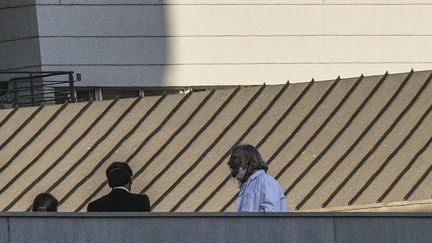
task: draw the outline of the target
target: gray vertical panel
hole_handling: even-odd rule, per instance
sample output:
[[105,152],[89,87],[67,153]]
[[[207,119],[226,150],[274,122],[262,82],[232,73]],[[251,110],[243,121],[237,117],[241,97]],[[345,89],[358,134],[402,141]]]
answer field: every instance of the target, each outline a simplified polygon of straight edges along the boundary
[[36,38],[29,39],[25,39],[5,42],[0,42],[0,70],[16,68],[33,66],[37,66],[41,64],[39,44],[39,40]]
[[[1,32],[0,41],[0,70],[33,66],[37,66],[41,64],[39,42],[37,38],[26,39],[29,37],[36,37],[38,34],[38,26],[36,8],[35,6],[29,6],[14,8],[7,8],[1,9],[3,7],[8,7],[9,5],[2,3],[0,4],[0,34]],[[14,6],[25,5],[25,4],[33,1],[17,1]],[[1,1],[4,2],[16,2],[14,1]],[[2,76],[1,79],[5,79]]]
[[38,34],[38,25],[36,15],[36,10],[34,6],[30,6],[17,8],[5,9],[1,9],[0,5],[0,34],[0,41],[8,40],[12,40],[21,38],[36,37]]
[[138,86],[144,85],[155,86],[165,86],[165,65],[159,65],[167,59],[168,38],[159,38],[166,35],[166,20],[165,7],[161,5],[130,5],[123,1],[116,4],[109,3],[98,5],[88,6],[80,4],[62,5],[37,5],[37,11],[39,23],[40,41],[40,50],[43,70],[72,70],[82,74],[83,80],[76,85],[83,86],[125,86],[129,85]]
[[0,9],[5,8],[17,7],[21,6],[34,5],[36,2],[36,0],[14,0],[12,1],[0,1]]
[[8,218],[6,217],[2,218],[0,218],[0,242],[9,242],[8,222]]
[[428,217],[421,218],[397,217],[351,217],[349,218],[334,218],[335,224],[336,242],[361,242],[394,243],[398,242],[402,243],[411,242],[419,243],[424,242],[432,242],[432,218]]

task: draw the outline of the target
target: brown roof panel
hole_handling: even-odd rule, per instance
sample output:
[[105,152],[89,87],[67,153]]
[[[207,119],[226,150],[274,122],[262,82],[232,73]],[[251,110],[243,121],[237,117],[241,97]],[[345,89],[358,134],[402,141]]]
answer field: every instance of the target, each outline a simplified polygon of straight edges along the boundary
[[[406,100],[399,98],[405,95],[415,95],[417,92],[411,92],[412,90],[403,85],[408,84],[408,76],[403,82],[397,85],[398,89],[385,100],[385,106],[380,108],[380,112],[374,115],[374,118],[367,127],[363,129],[362,135],[357,139],[363,147],[359,147],[360,152],[356,157],[345,161],[351,161],[350,165],[355,168],[350,169],[350,174],[342,176],[346,180],[346,184],[338,184],[340,185],[345,185],[339,193],[339,205],[344,205],[341,203],[348,203],[352,198],[354,191],[358,191],[363,183],[364,184],[369,177],[368,174],[363,175],[362,173],[370,168],[363,162],[370,162],[372,167],[377,164],[373,162],[376,157],[382,159],[389,151],[388,147],[380,146],[388,134],[390,132],[394,129],[392,125],[398,116],[404,115],[403,110]],[[334,202],[337,202],[338,197],[336,197]],[[343,195],[347,195],[342,199],[340,199]],[[416,83],[411,84],[416,86]],[[418,89],[421,86],[417,86]],[[375,151],[377,149],[380,151]]]
[[24,128],[33,117],[37,115],[37,113],[44,107],[40,106],[39,107],[19,108],[14,110],[17,112],[11,112],[12,116],[8,119],[2,122],[2,126],[0,128],[0,151],[2,151],[5,146]]
[[3,126],[14,114],[19,109],[18,106],[13,109],[4,109],[0,110],[0,130]]
[[[11,181],[15,174],[25,166],[26,158],[32,154],[32,149],[31,145],[35,139],[39,138],[46,128],[60,113],[65,107],[65,105],[61,106],[51,106],[41,107],[33,113],[34,116],[29,116],[30,120],[28,119],[22,124],[25,125],[22,129],[17,129],[18,132],[10,136],[7,141],[11,140],[2,148],[1,153],[2,167],[0,168],[0,172],[2,172],[2,179],[5,181]],[[44,140],[45,142],[49,140]]]
[[[320,201],[310,200],[310,196],[320,196],[320,190],[325,188],[326,184],[333,182],[332,174],[337,178],[339,174],[333,170],[341,168],[343,160],[359,145],[361,146],[360,140],[356,142],[356,139],[361,138],[364,130],[372,123],[372,118],[378,111],[379,105],[374,105],[374,101],[380,104],[380,99],[379,94],[387,88],[385,85],[386,76],[381,77],[376,77],[364,78],[360,87],[335,116],[335,120],[329,124],[334,132],[329,143],[322,147],[320,152],[316,153],[312,161],[317,165],[310,167],[311,163],[306,168],[311,168],[303,175],[305,176],[296,187],[290,192],[291,196],[295,203],[295,208],[303,199],[303,203],[320,203]],[[311,183],[304,184],[310,179]],[[305,187],[303,192],[298,191]],[[327,177],[323,176],[327,174]]]
[[[395,169],[403,165],[394,161],[409,161],[409,158],[414,156],[419,149],[428,139],[428,137],[423,135],[432,130],[427,121],[429,115],[425,108],[424,103],[421,103],[422,97],[427,97],[428,95],[422,87],[417,92],[416,96],[412,95],[413,98],[405,108],[401,103],[400,107],[407,113],[405,114],[400,113],[401,119],[392,123],[393,128],[387,138],[380,143],[380,148],[374,152],[380,156],[375,157],[376,164],[380,166],[371,170],[368,174],[369,180],[362,186],[362,190],[358,192],[358,195],[353,196],[352,201],[358,204],[365,200],[365,196],[368,198],[379,198],[379,195],[384,191],[383,186],[390,182],[391,176],[387,173],[388,169]],[[383,177],[377,178],[381,173]],[[429,82],[425,82],[425,86],[429,84]],[[381,178],[385,178],[387,180],[381,180]],[[417,96],[420,100],[416,99]]]
[[[316,109],[320,105],[322,104],[323,97],[327,97],[336,85],[336,83],[328,82],[321,83],[315,83],[308,92],[316,92],[321,93],[320,99],[314,103],[306,99],[302,99],[295,107],[290,115],[295,117],[295,112],[301,110],[305,110],[304,108],[308,106],[312,103],[313,105],[312,110]],[[195,210],[197,210],[208,211],[221,210],[226,203],[220,205],[214,204],[214,208],[210,208],[212,205],[211,200],[207,203],[205,199]],[[281,141],[282,149],[284,142],[289,140],[300,130],[296,129],[304,125],[302,124],[311,116],[307,115],[306,116],[307,119],[304,118],[300,121],[298,126],[293,126],[293,124],[289,124],[294,128],[290,132],[290,133],[284,136],[285,140]],[[223,179],[218,186],[223,188],[230,178],[225,172]],[[221,193],[220,196],[222,197],[227,196],[228,198],[235,194],[229,193]],[[222,171],[227,171],[226,161],[220,169]],[[224,192],[218,187],[215,192]],[[276,124],[279,127],[283,127],[284,123]],[[263,144],[257,137],[257,144]],[[232,187],[228,187],[227,190],[232,190]],[[211,198],[215,197],[211,194]],[[211,199],[207,196],[207,200]],[[273,149],[279,148],[277,146]],[[223,199],[219,202],[225,201]],[[278,151],[274,152],[278,154]],[[272,162],[269,159],[268,162]],[[307,114],[311,114],[310,112]],[[280,135],[284,133],[280,133]],[[227,201],[230,199],[225,200]]]
[[[58,140],[63,134],[65,126],[70,122],[69,124],[74,124],[73,116],[83,108],[89,106],[86,104],[78,104],[80,105],[68,106],[64,105],[50,118],[50,122],[45,124],[48,126],[42,131],[39,136],[35,137],[33,141],[27,145],[25,150],[11,162],[10,168],[11,170],[8,174],[14,177],[7,183],[0,188],[0,195],[4,194],[7,195],[13,195],[22,190],[34,181],[39,173],[39,171],[51,163],[51,161],[45,162],[44,160],[43,164],[37,163],[40,157],[42,157]],[[4,207],[4,203],[0,202],[0,207]],[[17,165],[26,165],[23,167]]]
[[290,210],[344,206],[350,203],[355,205],[398,201],[427,199],[431,197],[432,164],[430,160],[432,93],[431,72],[425,71],[326,81],[283,85],[242,87],[176,95],[39,107],[0,110],[0,175],[5,182],[0,186],[0,207],[7,211],[28,210],[35,195],[43,191],[52,192],[60,201],[60,211],[85,211],[88,202],[107,193],[109,189],[105,180],[105,169],[112,161],[124,161],[130,164],[135,173],[133,192],[148,194],[154,211],[233,211],[239,187],[236,181],[230,177],[226,163],[232,146],[238,143],[249,143],[255,145],[269,164],[269,173],[277,178],[283,189],[287,193]]
[[[138,176],[134,181],[134,186],[139,182],[139,175],[142,173],[141,168],[146,167],[143,171],[144,176],[147,178],[153,178],[155,175],[150,174],[150,176],[147,175],[146,171],[159,170],[164,166],[158,160],[152,159],[162,152],[167,152],[168,149],[165,144],[168,144],[183,128],[182,123],[188,123],[188,119],[193,117],[193,112],[200,104],[208,102],[205,99],[211,95],[207,92],[203,92],[198,95],[192,96],[190,94],[184,95],[180,101],[176,100],[175,102],[177,108],[172,109],[176,111],[164,122],[160,122],[158,123],[161,127],[157,133],[150,139],[146,146],[140,150],[146,154],[139,153],[130,161],[137,160],[141,167],[136,169],[135,176]],[[87,190],[93,190],[95,184],[93,183],[88,184]],[[97,185],[105,181],[105,177],[101,177],[101,182],[97,181]],[[148,159],[144,160],[144,157],[152,156]],[[166,98],[170,100],[170,97]],[[82,197],[80,197],[81,201]]]
[[[162,177],[166,173],[169,175],[173,173],[178,175],[166,190],[158,190],[159,195],[153,199],[153,206],[158,207],[160,202],[162,206],[166,202],[172,202],[169,198],[174,195],[181,193],[185,193],[187,187],[183,186],[177,186],[198,165],[199,161],[190,159],[193,158],[198,158],[202,152],[194,148],[201,146],[203,144],[210,143],[210,137],[206,137],[205,134],[209,132],[215,134],[212,136],[217,136],[217,128],[208,129],[219,116],[222,111],[238,93],[239,89],[233,90],[224,90],[216,91],[212,98],[208,101],[206,106],[197,113],[191,123],[182,134],[182,138],[185,136],[189,137],[192,136],[189,140],[184,140],[183,145],[181,140],[175,143],[179,143],[175,155],[165,159],[169,160],[169,163],[159,172],[158,177]],[[159,178],[153,178],[143,189],[143,191],[147,191],[147,187],[153,183],[160,183],[161,179]],[[149,189],[157,188],[159,187],[155,186]],[[188,135],[185,133],[191,133]]]
[[[431,144],[432,140],[432,135],[426,143],[422,145],[415,155],[410,160],[402,164],[404,169],[401,169],[397,176],[392,179],[392,183],[381,196],[381,197],[385,196],[384,201],[388,202],[402,199],[407,200],[411,198],[412,193],[417,192],[420,197],[424,197],[424,195],[431,194],[432,196],[432,192],[423,192],[417,191],[416,183],[421,183],[418,185],[427,185],[424,187],[428,190],[430,190],[430,184],[422,182],[422,176],[424,175],[428,176],[432,165],[430,162],[430,158],[432,155],[432,149],[430,149]],[[386,191],[387,195],[384,194]]]
[[108,103],[106,102],[102,103],[92,103],[89,108],[75,121],[63,134],[58,140],[48,151],[44,153],[29,172],[34,176],[38,175],[23,191],[15,190],[13,194],[18,195],[14,198],[12,197],[8,200],[13,202],[8,204],[7,208],[14,206],[18,209],[28,208],[31,203],[33,197],[42,191],[46,191],[57,180],[62,176],[71,165],[72,160],[67,159],[65,160],[73,149],[80,149],[82,152],[88,150],[88,146],[80,144],[82,141],[100,120],[99,118],[104,117],[104,111],[110,109],[110,105],[116,102]]
[[[274,103],[272,98],[271,100],[266,97],[278,97],[286,91],[286,86],[282,87],[265,87],[259,96],[254,99],[250,105],[243,113],[238,119],[235,123],[229,123],[233,126],[225,131],[226,133],[221,139],[217,146],[221,146],[220,147],[228,145],[220,154],[215,154],[213,159],[210,161],[214,161],[211,169],[204,173],[211,173],[210,177],[214,175],[218,175],[219,168],[226,169],[226,161],[229,155],[230,148],[235,144],[242,142],[245,136],[254,136],[254,131],[250,128],[253,128],[257,122],[261,121],[263,116],[263,112],[267,112],[270,106]],[[206,182],[204,181],[210,178],[205,177],[201,177],[200,180],[202,180],[203,186]],[[222,173],[221,176],[223,177],[227,175]],[[211,191],[208,191],[206,196],[208,196]],[[250,120],[249,124],[245,123]],[[242,107],[246,109],[246,106]]]
[[[212,123],[206,128],[192,145],[188,151],[192,151],[184,154],[179,160],[186,160],[186,163],[190,165],[183,170],[182,175],[185,178],[178,182],[174,178],[170,178],[175,184],[172,193],[176,193],[177,188],[186,189],[184,195],[188,195],[192,190],[190,186],[198,185],[200,180],[212,169],[218,161],[218,157],[224,154],[223,148],[226,146],[230,146],[228,142],[223,140],[227,134],[231,131],[234,133],[240,131],[234,131],[236,123],[244,116],[247,109],[250,106],[264,93],[265,86],[241,89],[238,93],[236,92],[230,103],[221,110],[217,116],[218,122]],[[155,194],[155,198],[159,198],[159,194]],[[191,168],[191,170],[186,170],[187,168]],[[192,185],[188,183],[192,181]],[[164,188],[168,190],[168,186]],[[157,204],[155,210],[157,210]]]

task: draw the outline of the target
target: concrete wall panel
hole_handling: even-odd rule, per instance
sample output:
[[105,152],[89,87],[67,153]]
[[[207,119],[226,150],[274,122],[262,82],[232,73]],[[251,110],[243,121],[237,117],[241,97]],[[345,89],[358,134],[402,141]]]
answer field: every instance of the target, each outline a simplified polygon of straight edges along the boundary
[[23,38],[36,37],[38,34],[38,29],[36,15],[36,9],[31,6],[19,8],[7,9],[2,9],[0,4],[0,33],[2,33],[0,36],[0,46],[2,41],[9,40],[13,40]]
[[[87,78],[77,85],[84,86],[111,86],[136,85],[143,86],[229,84],[284,83],[287,78],[293,81],[305,81],[313,77],[317,79],[332,79],[338,75],[358,76],[361,72],[368,74],[381,74],[388,70],[404,72],[411,68],[422,69],[431,69],[429,46],[432,31],[430,27],[432,0],[388,0],[384,1],[370,0],[353,1],[327,0],[291,1],[273,0],[269,1],[257,0],[240,1],[178,0],[161,1],[155,0],[135,0],[131,1],[115,0],[106,1],[94,0],[88,1],[78,0],[21,0],[15,4],[31,6],[1,9],[10,5],[0,5],[0,10],[8,13],[0,17],[3,22],[12,18],[15,13],[33,12],[31,4],[36,1],[38,31],[34,21],[17,31],[13,31],[4,25],[8,33],[4,38],[19,38],[39,32],[41,39],[41,52],[36,40],[31,39],[12,42],[0,42],[0,54],[4,62],[0,63],[0,69],[17,68],[42,65],[45,70],[71,70],[83,73]],[[16,16],[14,26],[24,26],[22,17]],[[216,74],[208,75],[209,69],[216,70]],[[38,55],[42,52],[42,62]]]
[[322,213],[296,214],[291,213],[270,215],[256,214],[168,214],[128,214],[124,213],[104,214],[54,214],[45,213],[29,215],[24,213],[1,217],[4,223],[9,223],[10,233],[10,242],[330,242],[429,242],[432,236],[432,225],[428,214],[388,214],[383,213],[369,214],[365,213],[349,214]]
[[39,41],[35,37],[30,39],[25,39],[16,41],[0,42],[0,60],[7,60],[0,62],[0,70],[16,68],[22,67],[37,66],[41,64],[39,46]]
[[[98,64],[121,65],[125,64],[140,65],[166,64],[170,65],[177,64],[204,65],[221,64],[291,64],[314,63],[324,64],[331,63],[412,63],[431,62],[430,58],[432,51],[412,47],[426,46],[432,42],[432,37],[291,37],[274,37],[270,38],[256,37],[228,37],[224,38],[208,37],[137,38],[41,38],[42,59],[44,64],[50,65],[55,64],[91,65]],[[159,54],[164,52],[165,47],[163,43],[169,43],[170,51],[168,57]]]
[[151,218],[130,218],[126,219],[106,218],[30,218],[14,218],[10,220],[11,234],[11,242],[35,242],[35,238],[39,242],[169,242],[283,242],[287,240],[294,242],[333,242],[334,235],[332,220],[316,218],[312,221],[306,218],[271,218],[260,220],[248,217],[225,218],[221,217],[213,218],[185,218],[179,217],[173,218],[153,217]]
[[432,237],[432,226],[431,219],[427,217],[410,219],[393,217],[391,219],[387,218],[365,217],[367,218],[357,218],[354,220],[351,218],[334,218],[336,235],[336,242],[373,242],[390,243],[401,242],[399,243],[408,242],[429,242]]
[[259,5],[220,5],[216,4],[212,5],[100,5],[93,6],[81,5],[41,5],[37,6],[40,30],[41,36],[185,36],[234,35],[238,36],[249,35],[314,35],[379,35],[432,35],[432,29],[425,27],[432,22],[432,16],[428,13],[432,12],[432,5],[308,5],[279,5],[275,4]]
[[9,236],[8,219],[6,218],[1,218],[0,221],[0,242],[9,242]]

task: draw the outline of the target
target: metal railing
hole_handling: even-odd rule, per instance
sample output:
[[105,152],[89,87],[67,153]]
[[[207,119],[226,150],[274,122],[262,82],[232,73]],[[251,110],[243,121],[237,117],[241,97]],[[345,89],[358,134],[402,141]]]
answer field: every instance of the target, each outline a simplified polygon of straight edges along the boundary
[[70,71],[58,71],[26,72],[0,71],[0,81],[3,85],[0,86],[0,107],[27,106],[32,106],[51,103],[76,102],[76,93],[74,85],[74,72]]

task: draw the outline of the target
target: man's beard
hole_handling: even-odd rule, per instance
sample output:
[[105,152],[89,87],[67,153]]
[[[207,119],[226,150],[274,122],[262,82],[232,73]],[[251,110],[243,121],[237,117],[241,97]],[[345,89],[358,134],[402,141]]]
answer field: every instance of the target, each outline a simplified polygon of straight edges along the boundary
[[230,169],[232,177],[234,177],[234,179],[237,175],[239,171],[239,169],[234,167],[230,167]]

